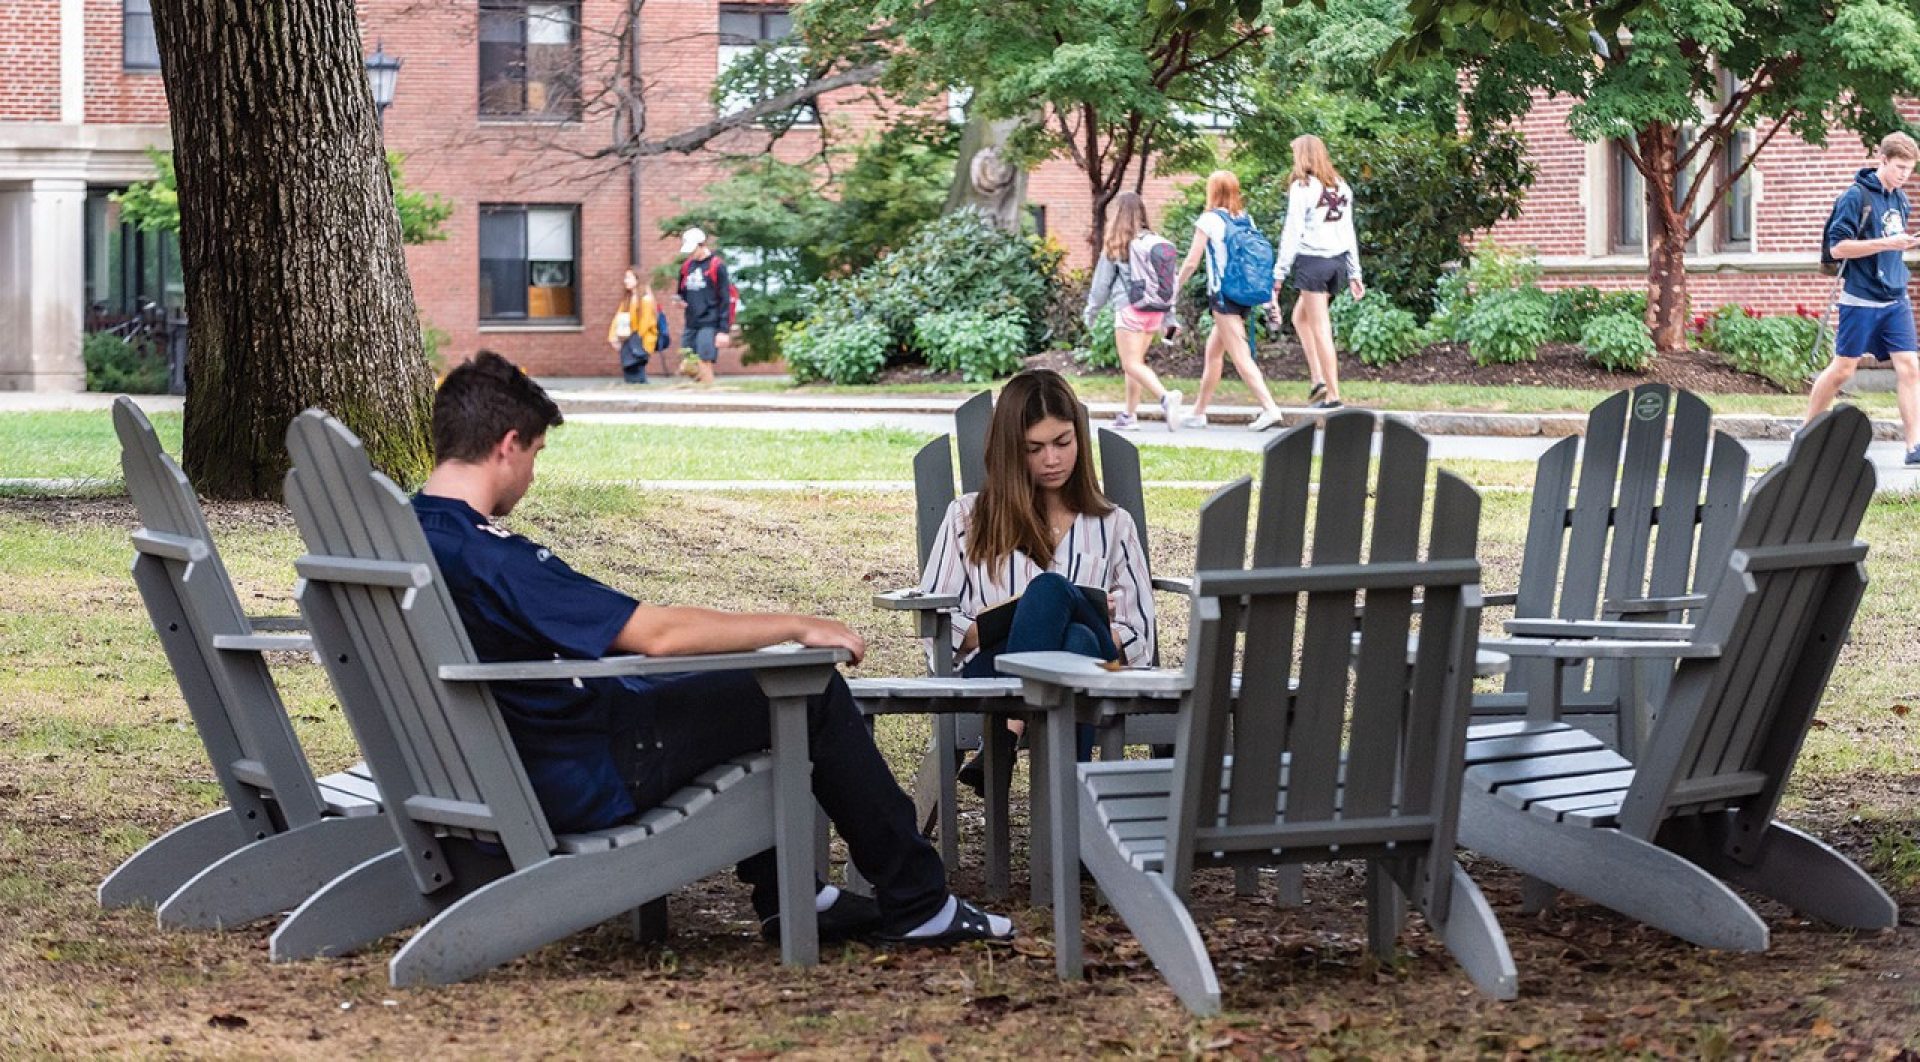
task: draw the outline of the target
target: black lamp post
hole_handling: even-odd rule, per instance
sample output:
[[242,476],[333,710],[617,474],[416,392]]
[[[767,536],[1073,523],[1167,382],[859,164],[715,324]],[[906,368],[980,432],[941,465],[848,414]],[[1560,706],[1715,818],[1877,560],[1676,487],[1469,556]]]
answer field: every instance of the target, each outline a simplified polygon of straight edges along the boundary
[[377,43],[375,52],[364,60],[379,123],[383,129],[385,111],[393,102],[398,73],[402,64],[401,59],[385,54],[382,43]]

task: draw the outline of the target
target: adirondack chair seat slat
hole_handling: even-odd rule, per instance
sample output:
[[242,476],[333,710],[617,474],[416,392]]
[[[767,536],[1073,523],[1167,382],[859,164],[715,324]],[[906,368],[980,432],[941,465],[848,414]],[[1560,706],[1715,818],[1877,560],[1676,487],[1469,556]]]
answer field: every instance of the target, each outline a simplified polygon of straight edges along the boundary
[[365,777],[345,772],[341,772],[318,779],[323,801],[330,814],[345,817],[357,817],[379,814],[382,808],[378,787]]
[[1532,757],[1552,753],[1587,752],[1606,748],[1605,744],[1591,734],[1564,724],[1558,724],[1538,731],[1498,736],[1476,734],[1477,727],[1469,730],[1467,762],[1473,765]]
[[767,752],[731,760],[697,776],[693,783],[669,796],[662,806],[630,822],[600,830],[556,835],[556,850],[562,853],[574,855],[605,851],[630,845],[689,819],[689,808],[702,806],[751,775],[772,770],[772,757]]

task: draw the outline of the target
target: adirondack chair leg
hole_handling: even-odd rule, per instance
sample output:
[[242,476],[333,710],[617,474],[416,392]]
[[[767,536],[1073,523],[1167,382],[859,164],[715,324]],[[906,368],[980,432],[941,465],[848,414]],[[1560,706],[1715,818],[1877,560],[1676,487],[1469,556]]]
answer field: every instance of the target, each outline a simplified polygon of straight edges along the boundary
[[934,717],[933,726],[935,763],[940,767],[937,779],[937,799],[940,845],[943,861],[951,868],[959,865],[957,776],[958,754],[957,719],[951,714],[942,714]]
[[1275,905],[1283,908],[1304,906],[1304,867],[1298,864],[1288,864],[1276,868],[1274,873],[1275,885]]
[[1523,914],[1530,916],[1553,910],[1557,904],[1559,889],[1552,884],[1529,874],[1523,874],[1521,884],[1521,910]]
[[1259,895],[1260,890],[1258,872],[1258,868],[1251,866],[1235,866],[1234,871],[1234,892],[1237,897],[1254,897]]
[[1391,962],[1395,955],[1397,938],[1405,920],[1406,904],[1400,888],[1394,879],[1394,875],[1381,861],[1370,860],[1367,865],[1366,891],[1369,939],[1372,952],[1382,963]]
[[389,963],[390,978],[395,987],[457,983],[668,894],[681,883],[715,873],[766,848],[771,839],[765,809],[774,796],[771,773],[750,775],[695,814],[633,845],[585,855],[553,857],[482,885],[446,908],[411,937]]
[[816,802],[814,816],[814,858],[816,875],[821,882],[831,882],[832,861],[831,856],[831,825],[824,811]]
[[1220,986],[1204,942],[1186,906],[1170,888],[1163,874],[1143,872],[1132,865],[1106,832],[1090,794],[1082,789],[1079,795],[1081,858],[1110,904],[1131,931],[1177,997],[1192,1013],[1205,1016],[1220,1012]]
[[454,883],[428,895],[421,893],[403,853],[394,848],[345,871],[308,898],[278,925],[270,940],[270,958],[274,963],[351,954],[390,934],[418,925],[434,917],[463,894],[461,886],[467,883],[481,884],[509,867],[504,859],[493,860],[492,875],[479,870],[468,874],[456,860]]
[[1729,882],[1781,901],[1798,912],[1841,927],[1869,929],[1889,928],[1897,924],[1898,908],[1890,896],[1856,864],[1818,839],[1792,827],[1772,822],[1757,845],[1758,858],[1750,865],[1731,858],[1725,852],[1731,819],[1729,814],[1670,823],[1660,840]]
[[[990,739],[984,742],[982,751],[985,786],[985,891],[989,899],[998,900],[1009,895],[1011,887],[1010,854],[1010,796],[1012,763],[1018,752],[1010,752],[1005,744]],[[1003,725],[1002,717],[989,716],[984,723],[989,727]]]
[[632,913],[632,935],[636,944],[647,945],[662,943],[668,939],[670,932],[667,898],[663,896],[635,908]]
[[225,807],[173,828],[141,848],[104,879],[97,892],[101,907],[156,906],[177,890],[180,886],[207,866],[252,841],[241,827],[230,809]]
[[158,924],[164,928],[216,929],[239,925],[294,908],[340,873],[396,846],[392,824],[382,815],[346,818],[326,818],[304,827],[276,834],[236,850],[193,877],[158,907]]
[[1683,856],[1614,829],[1567,826],[1504,805],[1468,778],[1463,790],[1458,843],[1522,871],[1534,873],[1553,885],[1698,945],[1730,951],[1764,951],[1768,941],[1768,928],[1755,912],[1719,879]]
[[[1031,907],[1052,907],[1053,854],[1056,841],[1051,828],[1055,821],[1050,817],[1049,792],[1052,772],[1048,722],[1053,713],[1027,716],[1026,734],[1029,744],[1029,791],[1028,795],[1029,853],[1029,896]],[[1063,711],[1065,706],[1056,708],[1055,712]]]
[[1518,973],[1508,943],[1489,904],[1478,887],[1460,866],[1448,857],[1449,871],[1452,879],[1447,912],[1437,918],[1435,912],[1423,912],[1429,923],[1438,929],[1445,946],[1480,991],[1496,1000],[1512,1000],[1518,995]]

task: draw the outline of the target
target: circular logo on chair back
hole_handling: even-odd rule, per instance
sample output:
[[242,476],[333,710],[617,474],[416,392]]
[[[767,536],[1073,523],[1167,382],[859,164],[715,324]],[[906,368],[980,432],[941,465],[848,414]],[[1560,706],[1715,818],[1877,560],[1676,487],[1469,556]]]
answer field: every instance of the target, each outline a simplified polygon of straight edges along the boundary
[[1634,402],[1634,415],[1639,419],[1648,421],[1657,419],[1663,415],[1666,407],[1666,396],[1656,391],[1641,394]]

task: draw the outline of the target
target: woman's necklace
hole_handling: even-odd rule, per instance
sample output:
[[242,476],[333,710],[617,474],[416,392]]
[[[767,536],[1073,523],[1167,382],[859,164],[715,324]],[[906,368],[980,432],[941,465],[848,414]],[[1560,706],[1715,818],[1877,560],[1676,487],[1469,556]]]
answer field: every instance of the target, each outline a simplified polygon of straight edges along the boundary
[[1061,517],[1053,519],[1050,525],[1054,541],[1057,542],[1067,535],[1071,529],[1076,518],[1075,514],[1068,512]]

